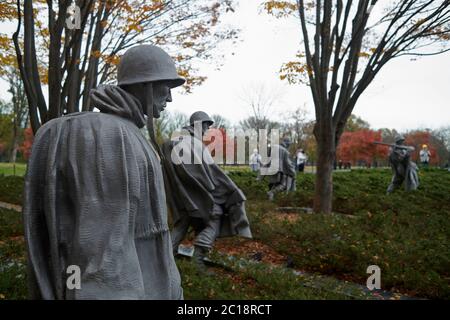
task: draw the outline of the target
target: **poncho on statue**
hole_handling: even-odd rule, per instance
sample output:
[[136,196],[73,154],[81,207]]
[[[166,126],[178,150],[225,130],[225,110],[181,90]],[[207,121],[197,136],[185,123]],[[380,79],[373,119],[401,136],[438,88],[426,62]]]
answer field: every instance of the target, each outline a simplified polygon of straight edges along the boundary
[[272,146],[270,162],[261,168],[261,176],[269,176],[269,189],[273,187],[280,189],[279,191],[283,190],[288,191],[296,191],[296,183],[295,181],[296,173],[294,164],[290,157],[289,152],[285,145],[280,144],[276,144]]
[[419,182],[418,167],[413,161],[412,163],[410,154],[415,148],[406,146],[407,148],[391,147],[389,153],[389,162],[391,166],[393,172],[393,176],[390,184],[387,190],[388,193],[392,192],[395,188],[399,188],[404,181],[405,185],[405,190],[408,191],[416,190],[419,186]]
[[[237,186],[215,163],[209,152],[200,139],[195,138],[191,128],[187,127],[184,135],[175,140],[164,143],[162,148],[165,159],[164,164],[166,175],[170,206],[174,223],[185,215],[201,219],[206,222],[211,219],[215,204],[221,205],[226,209],[221,218],[221,226],[217,237],[224,237],[238,235],[248,238],[252,237],[248,221],[243,204],[246,199],[244,194]],[[182,150],[191,156],[189,161],[185,161],[181,156]],[[201,148],[194,148],[195,142]]]
[[[101,112],[84,112],[72,114],[50,121],[38,130],[34,143],[25,182],[25,199],[23,213],[28,256],[30,293],[31,298],[54,299],[181,299],[182,295],[179,274],[172,254],[162,171],[158,155],[139,130],[146,123],[139,101],[117,86],[103,86],[91,92],[91,101]],[[81,273],[81,289],[68,289],[66,282],[68,277],[67,268],[72,265],[79,266]]]

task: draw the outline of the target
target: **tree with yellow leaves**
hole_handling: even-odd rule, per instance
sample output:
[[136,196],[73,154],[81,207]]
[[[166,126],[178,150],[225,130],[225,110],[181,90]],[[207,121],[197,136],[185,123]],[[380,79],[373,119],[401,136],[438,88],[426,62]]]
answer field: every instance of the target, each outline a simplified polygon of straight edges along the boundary
[[316,122],[313,132],[317,142],[317,169],[314,205],[314,212],[331,213],[333,188],[332,179],[333,164],[338,144],[347,122],[359,98],[382,68],[392,59],[403,56],[425,56],[439,54],[450,50],[450,0],[407,0],[379,1],[375,0],[343,1],[320,0],[310,1],[301,0],[289,1],[270,0],[265,2],[265,8],[268,13],[278,17],[294,17],[298,19],[303,40],[303,46],[295,61],[282,65],[280,77],[292,83],[302,82],[309,84],[314,101]]
[[[219,0],[215,1],[199,0],[81,0],[74,1],[66,0],[34,0],[14,1],[8,0],[0,5],[0,15],[17,21],[17,29],[13,36],[15,53],[29,104],[30,120],[34,133],[44,123],[65,113],[91,110],[88,92],[99,84],[111,81],[122,53],[127,49],[137,44],[150,43],[161,46],[178,61],[179,71],[188,80],[185,86],[186,91],[203,82],[205,78],[197,74],[194,62],[199,59],[209,59],[220,54],[215,48],[220,41],[227,40],[233,41],[237,36],[237,30],[221,28],[219,23],[222,15],[233,10],[233,0]],[[6,52],[0,39],[0,56]],[[48,98],[44,94],[43,85],[48,85]]]
[[[14,49],[10,37],[6,34],[0,31],[0,77],[6,76],[8,72],[10,67],[15,65],[16,59]],[[15,1],[11,0],[4,0],[0,5],[0,23],[9,22],[13,21],[16,18],[17,14],[15,5]]]

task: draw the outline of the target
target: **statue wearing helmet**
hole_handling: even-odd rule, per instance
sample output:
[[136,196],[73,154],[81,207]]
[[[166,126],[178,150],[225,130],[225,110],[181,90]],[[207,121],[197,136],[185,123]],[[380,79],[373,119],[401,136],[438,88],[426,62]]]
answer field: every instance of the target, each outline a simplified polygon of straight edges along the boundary
[[246,199],[244,194],[237,186],[222,170],[214,161],[208,149],[203,145],[202,138],[208,129],[214,122],[205,112],[199,111],[190,116],[189,126],[183,128],[185,134],[163,144],[164,164],[167,180],[166,186],[171,197],[168,199],[172,214],[174,225],[172,232],[173,250],[177,253],[179,245],[186,235],[190,226],[196,234],[194,241],[194,260],[199,271],[206,272],[206,267],[203,260],[208,251],[212,248],[217,237],[224,237],[236,235],[251,238],[251,234],[244,204]]
[[196,122],[203,124],[201,125],[205,124],[209,127],[208,128],[213,125],[214,122],[209,116],[206,112],[200,111],[196,111],[198,112],[194,112],[190,117],[189,122],[190,126],[194,126]]
[[393,176],[390,184],[388,187],[387,192],[388,194],[392,192],[397,188],[401,187],[404,181],[405,183],[405,189],[408,191],[417,189],[419,182],[418,174],[417,173],[418,169],[416,164],[413,161],[412,163],[410,154],[415,148],[411,146],[404,145],[405,137],[399,134],[395,139],[395,145],[392,145],[389,151],[389,162],[391,166],[393,172]]
[[[284,192],[296,191],[296,172],[294,163],[290,156],[289,150],[288,150],[293,141],[288,137],[284,137],[281,143],[271,147],[271,154],[270,161],[261,168],[261,176],[269,176],[269,190],[267,194],[270,200],[272,201],[276,193],[286,191]],[[275,168],[271,170],[267,168]]]
[[[180,278],[171,249],[171,239],[167,219],[166,197],[160,159],[155,147],[145,138],[140,130],[147,121],[152,133],[152,119],[157,118],[171,100],[171,88],[184,84],[185,80],[178,76],[174,63],[166,52],[152,45],[141,45],[130,49],[122,56],[118,69],[118,85],[102,85],[90,92],[90,103],[100,111],[74,113],[48,122],[37,131],[27,173],[23,214],[29,262],[30,297],[45,299],[181,299],[183,295]],[[79,271],[79,287],[71,290],[66,284],[68,267],[75,265]]]

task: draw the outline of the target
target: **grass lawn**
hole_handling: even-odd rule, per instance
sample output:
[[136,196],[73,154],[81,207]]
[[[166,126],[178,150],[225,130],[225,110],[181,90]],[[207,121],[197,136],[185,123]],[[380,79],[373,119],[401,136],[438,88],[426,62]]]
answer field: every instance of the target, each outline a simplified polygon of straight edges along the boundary
[[[398,291],[419,297],[450,299],[450,173],[444,170],[432,169],[420,171],[421,184],[418,190],[410,193],[400,190],[389,196],[384,194],[391,177],[390,170],[354,170],[350,172],[335,172],[334,177],[334,215],[287,213],[279,212],[278,207],[311,207],[313,197],[314,175],[308,174],[298,175],[296,192],[288,195],[278,195],[273,203],[266,200],[267,182],[257,182],[254,174],[245,170],[230,171],[230,175],[247,195],[247,211],[256,242],[271,248],[280,259],[289,258],[293,267],[319,275],[327,275],[339,279],[365,284],[367,277],[366,270],[369,265],[378,265],[381,269],[381,289]],[[305,299],[344,299],[347,295],[304,285],[308,280],[276,268],[268,268],[266,264],[228,271],[216,268],[217,277],[197,276],[189,260],[177,260],[182,277],[185,299]],[[14,299],[26,297],[25,280],[24,247],[20,215],[9,210],[0,210],[0,298]],[[23,178],[0,176],[0,200],[20,204]],[[219,240],[217,248],[245,248],[249,241],[235,238]],[[339,285],[331,281],[328,286],[336,289]],[[241,251],[236,254],[248,257],[249,252]]]
[[10,163],[4,163],[0,162],[0,175],[9,175],[24,176],[26,171],[26,164],[24,163],[14,163],[16,164]]
[[[234,269],[213,268],[214,276],[198,275],[192,262],[182,258],[177,260],[178,267],[182,277],[182,283],[185,299],[349,299],[348,295],[341,293],[334,293],[323,286],[319,288],[304,287],[305,281],[301,277],[297,277],[292,274],[280,269],[273,270],[263,266],[250,266],[242,270]],[[27,299],[25,246],[22,227],[21,214],[10,210],[0,209],[0,299]],[[336,287],[336,283],[329,280],[326,285]],[[361,298],[371,298],[361,292],[357,292]]]
[[[332,215],[281,213],[275,208],[293,206],[312,207],[314,175],[299,175],[297,183],[298,191],[288,195],[279,195],[272,204],[264,199],[267,187],[261,188],[256,180],[248,174],[235,172],[230,174],[242,188],[249,199],[247,209],[255,239],[268,245],[281,255],[292,258],[295,268],[330,275],[364,284],[367,278],[366,270],[369,265],[378,265],[381,269],[382,289],[399,290],[413,296],[450,299],[450,172],[437,169],[429,169],[420,171],[421,185],[417,191],[407,193],[401,190],[387,196],[385,191],[391,177],[390,170],[357,170],[350,172],[338,172],[334,174],[334,208],[336,213]],[[243,245],[235,242],[234,246]]]

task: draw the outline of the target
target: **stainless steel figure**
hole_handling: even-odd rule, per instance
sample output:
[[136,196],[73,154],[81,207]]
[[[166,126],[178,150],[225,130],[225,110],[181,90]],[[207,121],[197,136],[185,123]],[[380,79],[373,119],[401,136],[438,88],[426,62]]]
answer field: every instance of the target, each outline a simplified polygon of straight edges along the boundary
[[[181,299],[183,295],[179,273],[172,253],[163,177],[159,155],[139,130],[146,124],[145,115],[149,118],[157,117],[171,99],[170,88],[181,84],[185,81],[176,74],[174,63],[162,49],[152,46],[139,46],[126,51],[119,66],[119,86],[102,86],[91,91],[90,102],[101,112],[83,112],[71,114],[48,122],[40,128],[36,135],[26,177],[23,214],[28,257],[30,297],[34,299]],[[70,275],[67,270],[78,270],[79,288],[66,285]]]

